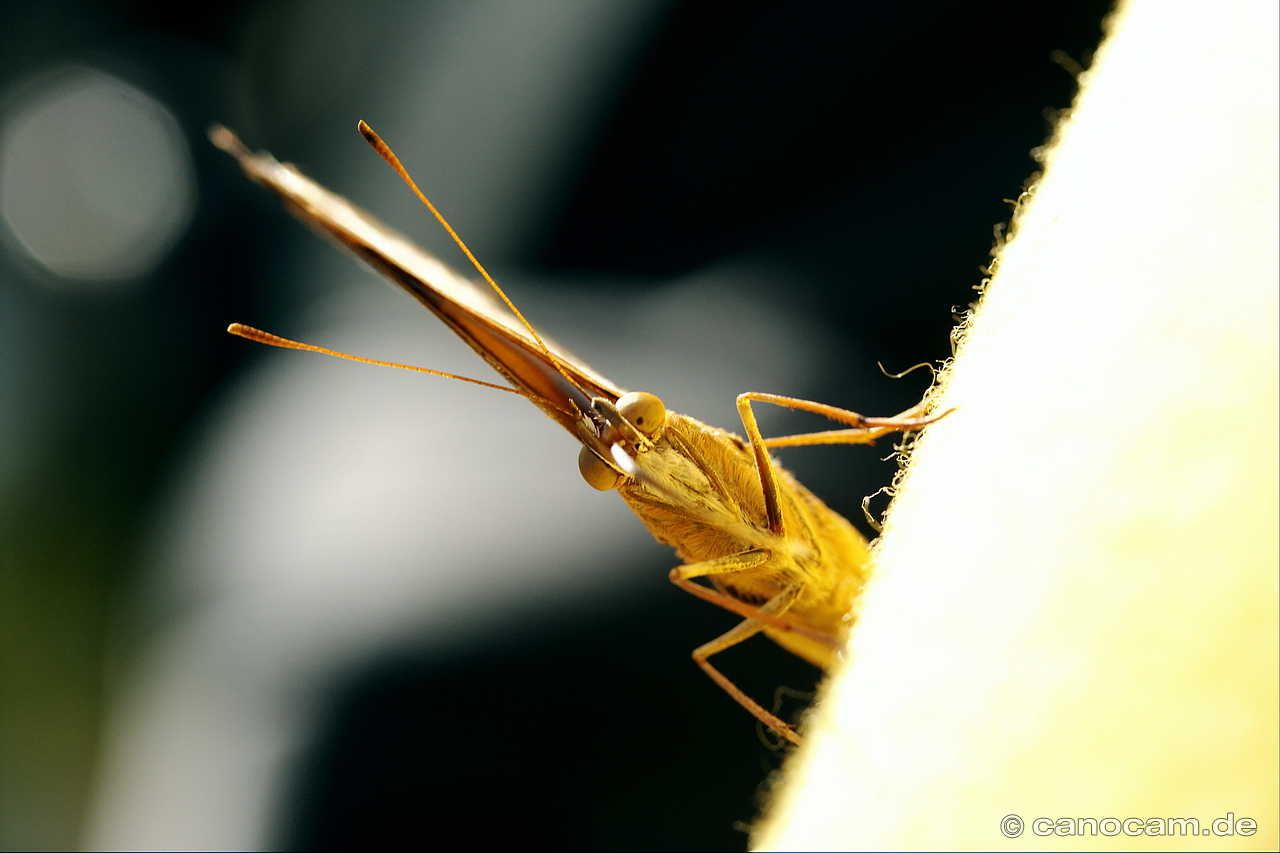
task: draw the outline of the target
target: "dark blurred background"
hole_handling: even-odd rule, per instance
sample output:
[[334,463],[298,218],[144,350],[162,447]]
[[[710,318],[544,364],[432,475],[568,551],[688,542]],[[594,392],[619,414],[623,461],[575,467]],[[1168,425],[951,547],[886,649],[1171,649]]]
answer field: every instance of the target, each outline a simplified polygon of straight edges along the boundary
[[[412,303],[381,287],[287,216],[203,138],[215,120],[381,215],[458,265],[444,238],[353,129],[366,118],[536,322],[623,385],[676,394],[672,407],[733,430],[732,396],[745,389],[790,393],[883,415],[913,404],[928,378],[887,379],[879,372],[947,358],[954,314],[971,302],[997,226],[1036,167],[1031,155],[1075,90],[1068,57],[1087,66],[1108,2],[830,3],[602,2],[389,4],[242,2],[201,5],[6,3],[0,20],[0,847],[368,847],[397,844],[555,849],[739,849],[778,756],[757,739],[752,719],[701,675],[687,655],[734,621],[669,586],[670,552],[649,543],[616,503],[576,482],[573,444],[535,414],[438,382],[256,347],[222,332],[230,321],[485,378],[485,368]],[[804,483],[861,525],[859,502],[893,476],[886,449],[832,448],[782,454]],[[814,687],[815,670],[759,639],[723,655],[723,670],[754,695]]]

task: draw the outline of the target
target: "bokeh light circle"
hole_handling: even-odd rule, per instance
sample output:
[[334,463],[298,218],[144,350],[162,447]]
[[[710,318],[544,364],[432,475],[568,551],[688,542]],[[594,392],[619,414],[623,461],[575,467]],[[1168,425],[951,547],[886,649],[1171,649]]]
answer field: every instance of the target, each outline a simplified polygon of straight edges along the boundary
[[197,194],[188,146],[174,117],[152,96],[116,77],[85,66],[65,65],[49,70],[24,85],[0,118],[0,214],[12,239],[23,253],[69,285],[123,287],[146,275],[167,255],[190,221]]

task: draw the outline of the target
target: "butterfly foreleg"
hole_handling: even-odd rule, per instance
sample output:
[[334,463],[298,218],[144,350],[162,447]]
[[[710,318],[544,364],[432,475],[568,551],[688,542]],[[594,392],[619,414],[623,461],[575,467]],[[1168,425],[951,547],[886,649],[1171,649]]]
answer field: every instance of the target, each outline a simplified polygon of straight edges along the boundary
[[762,446],[768,448],[809,445],[872,443],[879,438],[889,434],[920,429],[949,415],[953,410],[927,415],[928,402],[924,401],[892,417],[868,417],[853,411],[802,399],[757,392],[748,392],[739,396],[739,412],[748,411],[750,401],[762,402],[821,415],[835,421],[850,425],[850,429],[821,431],[759,440]]
[[[711,664],[708,658],[753,636],[765,628],[765,623],[759,619],[748,618],[717,638],[695,649],[692,654],[695,663],[718,685],[731,697],[761,722],[792,743],[799,745],[802,741],[791,729],[789,725],[765,709]],[[757,613],[767,619],[783,613],[792,603],[799,591],[795,589],[788,589],[778,594],[757,608]]]
[[762,549],[755,549],[724,557],[678,566],[670,571],[669,578],[675,585],[701,599],[745,618],[755,620],[770,628],[786,633],[795,633],[836,649],[839,644],[838,639],[794,621],[781,610],[774,613],[765,611],[762,606],[739,600],[717,589],[696,583],[693,579],[753,569],[765,566],[770,558],[768,552]]

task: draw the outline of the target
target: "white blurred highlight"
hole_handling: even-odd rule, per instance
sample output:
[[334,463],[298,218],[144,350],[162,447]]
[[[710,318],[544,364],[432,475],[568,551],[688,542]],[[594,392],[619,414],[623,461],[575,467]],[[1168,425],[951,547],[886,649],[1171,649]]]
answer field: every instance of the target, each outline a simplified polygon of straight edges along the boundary
[[189,151],[174,117],[154,98],[118,78],[85,66],[65,65],[48,70],[14,94],[0,136],[0,213],[11,238],[29,258],[63,280],[64,285],[95,289],[126,286],[144,276],[163,260],[190,222],[196,193]]

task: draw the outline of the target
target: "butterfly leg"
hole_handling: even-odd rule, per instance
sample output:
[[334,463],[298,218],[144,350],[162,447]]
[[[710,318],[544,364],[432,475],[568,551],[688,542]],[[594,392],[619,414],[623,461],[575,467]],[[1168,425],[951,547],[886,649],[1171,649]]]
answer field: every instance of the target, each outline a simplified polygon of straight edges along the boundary
[[[693,578],[738,572],[764,566],[772,557],[765,548],[752,550],[677,567],[669,575],[674,583],[692,594],[747,618],[729,631],[694,651],[693,659],[720,687],[760,721],[791,742],[798,744],[800,740],[787,724],[758,704],[708,662],[710,657],[770,627],[811,635],[819,642],[834,645],[834,639],[794,623],[783,616],[801,592],[799,587],[784,589],[759,607],[694,582]],[[737,406],[754,455],[765,507],[767,525],[773,535],[785,541],[786,533],[777,474],[767,449],[772,445],[763,439],[751,407],[751,402],[765,402],[814,412],[854,427],[853,429],[793,437],[801,440],[792,443],[845,443],[868,442],[888,433],[922,427],[938,418],[918,417],[923,411],[923,403],[894,418],[867,418],[857,413],[799,399],[750,391],[737,397]]]
[[760,548],[716,559],[674,567],[669,574],[669,579],[677,586],[696,597],[741,616],[763,623],[762,627],[768,627],[784,633],[794,633],[831,648],[838,648],[839,642],[837,638],[795,622],[781,610],[776,614],[764,611],[763,606],[741,601],[717,589],[696,583],[693,578],[730,573],[758,567],[768,562],[769,554]]
[[[763,447],[771,448],[803,445],[873,443],[876,439],[892,433],[920,429],[945,417],[955,410],[950,409],[934,415],[925,415],[928,404],[924,401],[899,414],[888,418],[868,417],[849,410],[792,397],[756,392],[748,392],[738,396],[738,408],[749,434],[755,422],[750,409],[750,402],[762,402],[818,414],[841,423],[849,424],[852,429],[822,431],[760,440]],[[751,425],[747,424],[747,416],[751,416]]]
[[708,658],[753,636],[775,621],[792,605],[800,589],[786,589],[758,607],[734,599],[716,590],[694,583],[692,577],[729,573],[759,566],[768,560],[769,554],[756,550],[677,567],[671,571],[671,578],[678,586],[703,598],[735,612],[753,614],[737,625],[717,638],[695,649],[691,656],[699,667],[731,697],[761,722],[797,746],[801,741],[788,724],[763,708],[709,662]]

